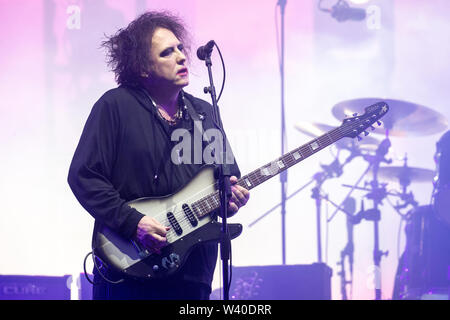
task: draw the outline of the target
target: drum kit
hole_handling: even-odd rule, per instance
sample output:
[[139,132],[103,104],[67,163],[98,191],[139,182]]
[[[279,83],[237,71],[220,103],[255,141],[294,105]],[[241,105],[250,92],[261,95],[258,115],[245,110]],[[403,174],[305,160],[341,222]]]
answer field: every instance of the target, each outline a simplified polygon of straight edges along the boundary
[[[320,225],[320,208],[322,200],[327,201],[336,208],[328,219],[329,223],[338,212],[343,212],[347,217],[348,236],[349,240],[345,248],[341,251],[340,270],[338,274],[341,278],[341,289],[342,299],[347,299],[347,293],[346,286],[352,283],[353,271],[353,226],[359,223],[364,219],[374,223],[374,243],[373,260],[378,272],[382,257],[389,253],[379,249],[379,223],[381,219],[381,214],[378,207],[387,196],[394,196],[400,199],[393,208],[404,218],[408,215],[401,211],[419,207],[412,192],[408,192],[409,186],[413,183],[427,183],[432,184],[435,174],[434,170],[409,166],[405,157],[402,165],[397,166],[391,165],[392,160],[386,158],[392,143],[388,137],[420,137],[436,134],[445,130],[448,125],[446,118],[439,113],[427,107],[406,101],[389,99],[373,98],[363,98],[339,102],[332,109],[332,115],[338,119],[342,119],[347,116],[364,113],[364,107],[383,100],[390,106],[390,110],[382,120],[384,125],[375,129],[372,133],[384,137],[383,141],[369,135],[360,141],[346,138],[339,141],[335,144],[338,151],[336,158],[330,165],[321,165],[323,171],[315,176],[316,185],[312,191],[312,196],[315,200],[317,209],[318,255],[318,262],[321,262]],[[355,185],[341,185],[350,190],[341,204],[336,204],[329,199],[320,190],[322,184],[326,179],[340,176],[343,172],[343,167],[357,156],[361,156],[369,165],[358,180]],[[311,137],[316,138],[331,130],[333,126],[321,123],[300,122],[295,127],[298,131]],[[365,197],[373,201],[372,207],[364,210],[364,202],[361,200],[361,210],[355,214],[356,203],[351,195],[354,190],[366,191]],[[340,164],[338,158],[341,150],[349,150],[351,154],[344,163]],[[399,191],[386,191],[386,187],[390,182],[397,183],[400,187]],[[346,277],[344,263],[346,256],[350,266],[350,281]],[[381,299],[381,286],[375,282],[375,299]],[[362,187],[358,186],[364,177],[370,174],[371,182]],[[374,281],[380,281],[381,275],[377,274]]]
[[[373,234],[374,238],[373,261],[375,267],[374,282],[375,300],[382,298],[380,264],[382,257],[388,255],[388,251],[381,251],[379,245],[379,223],[381,219],[381,213],[379,207],[388,196],[396,196],[399,200],[395,206],[389,201],[395,211],[405,220],[410,216],[419,205],[412,192],[408,192],[408,187],[413,183],[427,183],[432,184],[435,177],[435,171],[430,169],[409,166],[405,157],[402,165],[398,166],[391,165],[392,159],[385,159],[391,146],[390,137],[402,138],[409,137],[421,137],[437,134],[447,129],[448,125],[447,119],[439,113],[427,107],[407,101],[378,98],[360,98],[341,102],[333,106],[332,113],[338,120],[357,114],[363,114],[365,107],[381,101],[386,102],[389,106],[389,111],[382,119],[383,126],[372,128],[375,135],[384,136],[383,140],[370,136],[366,136],[362,139],[343,138],[334,144],[337,149],[336,159],[328,165],[321,164],[322,170],[313,175],[311,180],[285,198],[289,200],[315,182],[311,198],[315,199],[317,220],[317,249],[318,263],[322,263],[321,232],[321,201],[326,201],[335,207],[335,211],[327,218],[328,223],[340,212],[345,214],[347,221],[347,228],[348,242],[340,254],[341,260],[337,263],[340,268],[338,274],[341,279],[341,293],[343,301],[347,299],[347,286],[353,282],[353,227],[363,220],[373,222],[374,228]],[[361,157],[369,164],[354,185],[341,185],[350,190],[340,204],[333,203],[321,190],[322,184],[328,179],[342,176],[344,167],[357,157]],[[321,123],[299,122],[294,127],[300,132],[313,138],[318,138],[336,127]],[[364,208],[364,202],[361,200],[361,209],[356,213],[356,200],[350,195],[356,190],[367,192],[364,197],[372,201],[373,205],[369,208]],[[282,205],[278,203],[247,226],[251,227]],[[339,160],[339,153],[345,149],[351,153],[342,164]],[[347,280],[344,264],[347,257],[351,280]],[[400,191],[391,188],[388,192],[386,186],[390,183],[398,183]],[[366,175],[372,180],[363,187],[358,186]]]

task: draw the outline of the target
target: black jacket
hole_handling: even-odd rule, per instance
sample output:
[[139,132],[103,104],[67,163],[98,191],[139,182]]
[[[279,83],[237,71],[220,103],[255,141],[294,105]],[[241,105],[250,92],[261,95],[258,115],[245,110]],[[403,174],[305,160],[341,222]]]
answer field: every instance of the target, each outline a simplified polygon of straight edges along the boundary
[[[179,124],[173,127],[160,118],[151,100],[144,90],[137,88],[120,87],[108,91],[95,103],[86,123],[70,167],[68,181],[73,192],[80,203],[95,219],[95,225],[102,223],[126,238],[133,237],[142,214],[125,203],[138,198],[162,196],[174,193],[191,180],[202,169],[202,164],[188,164],[176,165],[171,160],[171,149],[177,142],[170,141],[172,130],[180,127],[194,131],[193,120],[185,114]],[[193,251],[178,276],[182,275],[186,279],[211,284],[217,257],[217,244],[204,244]],[[204,116],[203,124],[204,130],[215,127],[213,122],[212,107],[209,103],[185,93],[185,97],[191,102],[197,113]],[[238,167],[235,163],[232,167],[232,175],[241,176]]]

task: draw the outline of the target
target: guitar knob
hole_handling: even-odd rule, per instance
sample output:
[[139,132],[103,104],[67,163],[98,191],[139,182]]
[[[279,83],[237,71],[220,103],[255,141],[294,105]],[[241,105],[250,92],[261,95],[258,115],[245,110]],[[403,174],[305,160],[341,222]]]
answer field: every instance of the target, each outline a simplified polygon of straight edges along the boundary
[[155,264],[152,268],[154,272],[158,272],[159,270],[159,266]]

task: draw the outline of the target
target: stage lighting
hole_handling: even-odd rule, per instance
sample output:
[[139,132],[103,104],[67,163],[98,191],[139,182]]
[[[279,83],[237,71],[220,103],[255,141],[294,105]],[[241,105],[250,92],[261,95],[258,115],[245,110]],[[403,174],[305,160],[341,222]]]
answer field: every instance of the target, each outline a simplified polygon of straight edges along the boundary
[[319,0],[318,4],[319,10],[330,13],[332,17],[336,19],[338,22],[342,22],[350,20],[353,21],[361,21],[366,19],[366,13],[365,9],[352,7],[344,0],[338,0],[336,4],[330,8],[325,8],[321,7],[322,0]]

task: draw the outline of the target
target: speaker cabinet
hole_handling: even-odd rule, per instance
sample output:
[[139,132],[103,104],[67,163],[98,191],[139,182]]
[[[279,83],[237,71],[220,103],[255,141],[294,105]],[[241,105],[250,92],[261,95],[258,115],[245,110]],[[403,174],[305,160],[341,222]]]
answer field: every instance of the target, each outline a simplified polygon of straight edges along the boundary
[[61,277],[47,276],[7,275],[0,275],[0,300],[71,300],[71,286],[72,278],[69,274]]
[[233,267],[232,272],[232,282],[229,295],[232,300],[331,300],[331,283],[332,269],[326,265],[321,263],[316,263],[309,265],[284,265],[262,266],[253,266]]

